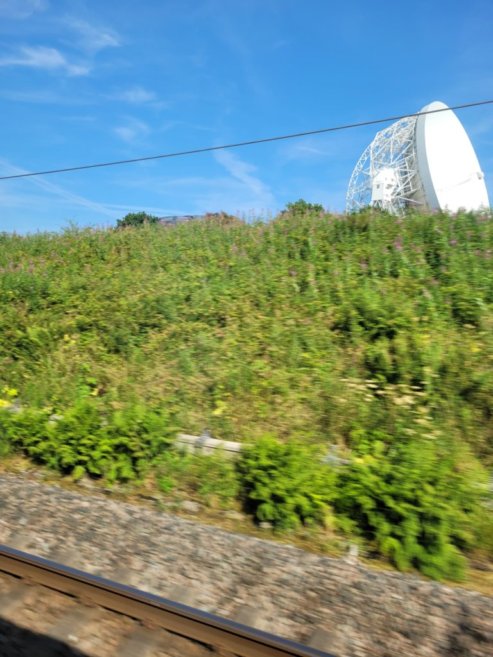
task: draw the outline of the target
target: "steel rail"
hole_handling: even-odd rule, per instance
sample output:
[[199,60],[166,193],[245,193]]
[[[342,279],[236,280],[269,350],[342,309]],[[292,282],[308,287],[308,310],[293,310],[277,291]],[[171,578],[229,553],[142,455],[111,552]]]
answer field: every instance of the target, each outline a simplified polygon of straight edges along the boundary
[[133,618],[151,626],[158,627],[242,657],[334,657],[328,653],[235,622],[144,591],[97,576],[0,544],[0,571],[78,598],[84,603],[97,605]]

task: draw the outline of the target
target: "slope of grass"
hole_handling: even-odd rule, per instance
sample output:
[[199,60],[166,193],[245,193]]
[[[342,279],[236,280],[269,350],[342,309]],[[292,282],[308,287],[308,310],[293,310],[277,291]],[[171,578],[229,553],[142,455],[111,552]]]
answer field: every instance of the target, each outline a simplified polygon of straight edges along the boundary
[[[118,479],[126,472],[140,473],[148,455],[138,445],[149,444],[154,458],[176,430],[199,432],[206,428],[219,437],[251,442],[269,433],[282,441],[294,440],[323,450],[332,442],[358,460],[357,484],[349,473],[342,484],[346,497],[361,496],[348,506],[334,491],[332,503],[350,531],[360,531],[398,560],[395,535],[378,535],[358,486],[384,470],[371,464],[387,458],[387,496],[403,485],[391,463],[408,461],[414,483],[426,476],[430,486],[442,490],[440,481],[430,479],[445,455],[453,454],[446,472],[463,475],[471,484],[482,480],[481,467],[492,468],[493,458],[493,223],[488,215],[462,214],[455,217],[412,215],[403,220],[370,212],[346,218],[290,211],[269,223],[246,224],[221,218],[164,228],[158,224],[120,230],[67,230],[60,234],[0,235],[0,381],[4,404],[32,410],[38,423],[27,447],[20,420],[4,419],[0,429],[28,454],[63,470],[74,467]],[[91,436],[75,456],[64,444],[63,432],[54,430],[58,415],[70,417],[74,427],[80,420]],[[432,503],[401,495],[400,508],[419,508],[428,519]],[[445,514],[438,523],[446,535],[452,519]],[[418,440],[434,441],[435,448],[414,449]],[[423,471],[416,469],[416,453],[426,455]],[[454,540],[457,545],[469,544],[463,533]],[[413,538],[420,544],[419,531],[413,526]],[[457,507],[468,513],[463,499]]]
[[0,238],[0,374],[3,385],[17,389],[24,404],[62,409],[88,393],[116,405],[137,401],[165,407],[180,428],[193,432],[207,427],[224,438],[251,438],[268,432],[318,441],[346,442],[353,428],[395,424],[396,419],[418,410],[435,425],[459,436],[490,464],[493,453],[492,405],[493,401],[493,225],[490,219],[464,214],[456,218],[416,216],[401,220],[383,216],[330,217],[287,215],[267,224],[225,226],[199,222],[170,229],[152,226],[120,231],[69,230],[62,234],[40,234],[24,237],[3,234]]

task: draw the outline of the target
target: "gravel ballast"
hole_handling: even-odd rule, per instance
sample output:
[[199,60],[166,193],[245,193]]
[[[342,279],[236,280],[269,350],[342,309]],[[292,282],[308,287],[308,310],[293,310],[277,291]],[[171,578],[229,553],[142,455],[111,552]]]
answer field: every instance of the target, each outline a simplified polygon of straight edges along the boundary
[[493,653],[493,598],[479,593],[442,585],[412,576],[366,568],[353,559],[337,559],[313,554],[291,546],[233,533],[137,505],[116,501],[103,495],[90,495],[32,480],[25,476],[2,474],[0,478],[0,542],[224,616],[247,622],[259,628],[305,643],[312,637],[322,637],[323,648],[339,657],[429,657],[457,655],[475,657],[490,657]]

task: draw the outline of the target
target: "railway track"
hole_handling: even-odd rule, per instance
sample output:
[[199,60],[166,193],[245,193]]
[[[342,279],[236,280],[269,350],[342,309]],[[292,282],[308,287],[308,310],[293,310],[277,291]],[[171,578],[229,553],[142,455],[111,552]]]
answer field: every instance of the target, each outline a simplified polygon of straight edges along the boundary
[[[0,654],[10,657],[26,654],[35,657],[51,657],[55,655],[90,657],[203,657],[214,655],[246,657],[334,657],[320,649],[320,635],[314,643],[315,647],[300,644],[200,610],[106,579],[92,575],[0,544]],[[26,645],[22,648],[22,639],[11,627],[19,628]]]

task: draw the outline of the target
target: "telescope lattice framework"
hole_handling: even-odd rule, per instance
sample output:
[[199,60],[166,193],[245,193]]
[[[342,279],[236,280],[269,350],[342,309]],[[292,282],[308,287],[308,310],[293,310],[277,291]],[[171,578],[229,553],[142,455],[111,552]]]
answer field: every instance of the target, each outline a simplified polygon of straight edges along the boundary
[[418,113],[399,120],[378,133],[359,159],[350,178],[346,201],[346,210],[350,213],[366,207],[377,207],[396,215],[403,215],[407,209],[417,208],[428,211],[488,211],[489,202],[485,179],[473,146],[462,124],[450,108],[440,101],[433,101]]
[[370,144],[365,150],[358,161],[351,176],[346,196],[346,212],[354,212],[369,206],[378,207],[398,216],[407,208],[418,205],[416,196],[420,191],[420,179],[418,175],[415,135],[416,123],[416,116],[403,118],[378,133]]

